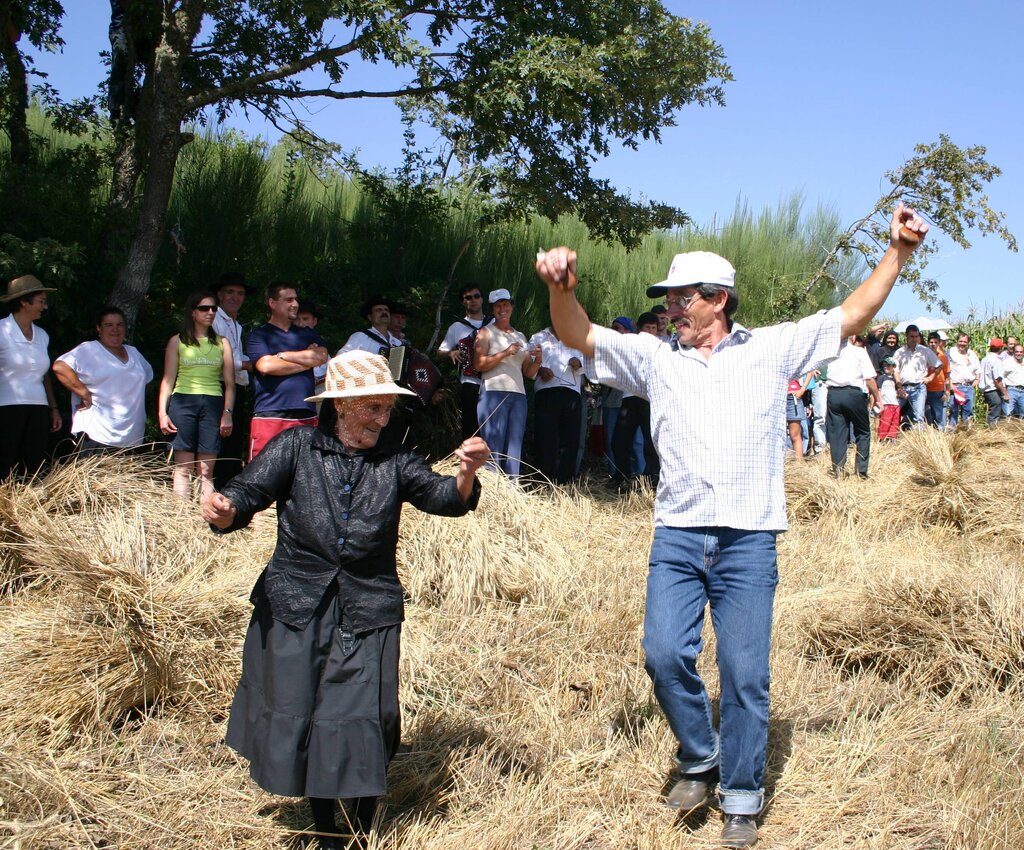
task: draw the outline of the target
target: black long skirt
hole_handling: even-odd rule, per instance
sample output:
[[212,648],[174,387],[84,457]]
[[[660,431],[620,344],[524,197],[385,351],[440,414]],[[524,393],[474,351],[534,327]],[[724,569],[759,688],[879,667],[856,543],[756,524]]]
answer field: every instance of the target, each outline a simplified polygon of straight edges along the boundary
[[244,642],[242,675],[236,691],[228,723],[226,742],[250,762],[250,775],[260,787],[274,795],[341,798],[380,796],[386,792],[386,769],[399,744],[398,667],[401,624],[352,635],[346,626],[333,583],[307,626],[298,630],[272,618],[268,602],[258,588],[256,605]]

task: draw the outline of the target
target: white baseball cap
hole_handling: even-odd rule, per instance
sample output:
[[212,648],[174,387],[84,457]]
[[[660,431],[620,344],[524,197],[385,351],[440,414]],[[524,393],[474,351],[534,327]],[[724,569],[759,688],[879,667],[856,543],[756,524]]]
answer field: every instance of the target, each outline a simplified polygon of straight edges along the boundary
[[675,255],[670,267],[666,280],[648,287],[646,293],[648,297],[655,298],[663,296],[668,289],[703,284],[711,284],[731,288],[735,287],[735,269],[728,261],[715,253],[704,251],[695,251]]
[[494,304],[501,300],[507,300],[512,301],[513,299],[508,289],[498,289],[490,292],[488,298],[489,304]]

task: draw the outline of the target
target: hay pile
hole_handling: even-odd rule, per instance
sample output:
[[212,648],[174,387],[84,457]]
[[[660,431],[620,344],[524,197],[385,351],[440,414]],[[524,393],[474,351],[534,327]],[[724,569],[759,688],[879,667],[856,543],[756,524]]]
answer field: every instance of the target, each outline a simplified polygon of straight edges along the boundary
[[[926,432],[874,450],[870,481],[830,479],[823,461],[789,466],[787,480],[793,529],[781,539],[767,805],[761,833],[764,847],[1010,848],[1024,842],[1024,601],[1019,550],[1023,525],[1024,433],[1013,426],[946,438]],[[58,469],[39,491],[0,486],[0,580],[6,589],[0,609],[0,847],[276,848],[293,846],[294,831],[310,826],[305,804],[264,794],[247,779],[246,766],[220,743],[239,660],[249,589],[273,546],[273,522],[218,539],[169,490],[164,471],[94,461]],[[651,698],[640,649],[646,551],[650,540],[650,498],[619,500],[601,492],[527,495],[488,475],[480,508],[468,518],[452,521],[405,510],[399,555],[410,602],[403,640],[403,749],[392,766],[389,800],[373,848],[662,848],[715,846],[719,819],[679,823],[660,801],[673,749],[672,737]],[[713,640],[701,661],[714,692]]]

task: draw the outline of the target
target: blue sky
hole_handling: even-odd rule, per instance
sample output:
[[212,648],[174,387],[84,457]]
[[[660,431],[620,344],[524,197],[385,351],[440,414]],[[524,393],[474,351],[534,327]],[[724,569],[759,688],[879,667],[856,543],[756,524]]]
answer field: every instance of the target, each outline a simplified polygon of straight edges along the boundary
[[[845,225],[865,214],[886,188],[882,176],[912,156],[914,144],[935,141],[944,132],[959,146],[983,145],[1004,174],[987,188],[992,206],[1006,212],[1009,229],[1024,240],[1024,62],[1018,41],[1024,26],[1024,4],[1000,0],[967,4],[951,0],[903,6],[749,0],[667,2],[672,12],[706,22],[723,48],[736,80],[726,86],[726,107],[685,108],[659,144],[643,145],[639,151],[618,150],[594,169],[626,191],[679,206],[700,224],[727,217],[741,196],[756,210],[802,192],[808,212],[820,202],[835,207]],[[951,320],[973,309],[980,317],[1019,307],[1024,299],[1024,255],[1008,252],[1001,240],[970,235],[973,247],[967,252],[939,235],[940,250],[927,269],[952,307]],[[312,105],[306,119],[319,132],[348,149],[360,148],[363,164],[395,165],[402,135],[397,110],[388,101],[331,101]],[[97,52],[107,48],[107,0],[76,0],[66,4],[63,54],[38,57],[38,67],[50,73],[50,82],[68,97],[93,93],[104,72]],[[925,311],[908,288],[897,288],[883,313],[905,318]],[[275,140],[274,129],[236,114],[231,124]],[[382,85],[382,70],[355,69],[365,86]]]

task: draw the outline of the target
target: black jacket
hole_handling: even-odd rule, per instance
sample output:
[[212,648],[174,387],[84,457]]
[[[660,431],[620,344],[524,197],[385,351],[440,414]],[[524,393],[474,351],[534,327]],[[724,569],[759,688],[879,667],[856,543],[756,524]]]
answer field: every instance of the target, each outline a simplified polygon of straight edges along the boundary
[[329,585],[337,578],[344,615],[356,633],[397,623],[404,619],[403,591],[396,572],[396,551],[401,504],[407,501],[426,513],[460,517],[476,507],[481,486],[475,481],[469,504],[463,504],[453,477],[438,475],[412,450],[378,448],[350,456],[337,440],[319,430],[301,426],[287,430],[271,440],[251,464],[224,486],[222,493],[233,502],[238,514],[228,532],[247,526],[253,515],[277,501],[278,535],[275,551],[252,593],[254,602],[265,595],[275,619],[300,629],[308,623]]

